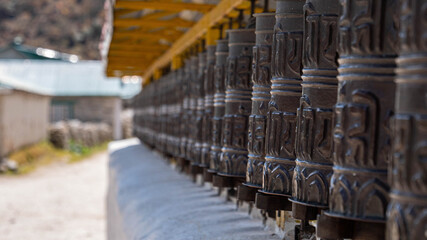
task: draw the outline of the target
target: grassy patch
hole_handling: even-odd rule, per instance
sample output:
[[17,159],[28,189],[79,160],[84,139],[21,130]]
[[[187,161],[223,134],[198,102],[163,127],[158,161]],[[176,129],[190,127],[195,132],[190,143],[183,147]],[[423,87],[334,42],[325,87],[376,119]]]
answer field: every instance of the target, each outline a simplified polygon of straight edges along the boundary
[[83,146],[83,145],[73,142],[70,143],[70,148],[69,152],[71,153],[71,157],[69,161],[70,163],[77,162],[90,156],[96,153],[106,150],[108,146],[108,142],[103,143],[103,144],[92,147]]
[[8,158],[17,162],[19,167],[17,172],[9,172],[9,174],[23,174],[28,173],[40,166],[49,164],[53,162],[61,161],[71,163],[80,161],[94,154],[102,151],[107,149],[108,143],[104,143],[100,145],[92,147],[87,147],[77,143],[73,142],[70,143],[70,150],[57,149],[51,144],[47,141],[45,141],[23,148],[10,154]]

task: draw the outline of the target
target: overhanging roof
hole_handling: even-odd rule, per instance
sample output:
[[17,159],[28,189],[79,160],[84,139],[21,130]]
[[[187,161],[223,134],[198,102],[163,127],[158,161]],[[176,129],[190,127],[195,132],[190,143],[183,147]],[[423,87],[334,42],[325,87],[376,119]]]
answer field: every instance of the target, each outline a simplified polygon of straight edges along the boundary
[[152,77],[156,78],[157,73],[164,67],[171,65],[187,50],[199,40],[205,39],[208,45],[213,44],[219,34],[216,27],[221,23],[225,23],[228,17],[237,17],[237,9],[250,9],[250,0],[187,0],[148,0],[144,1],[132,0],[111,0],[106,2],[109,13],[103,37],[104,41],[101,52],[106,63],[106,76],[120,77],[130,75],[139,75],[146,81]]
[[105,97],[110,96],[120,97],[125,99],[130,98],[138,94],[141,89],[141,83],[136,81],[128,83],[123,83],[120,78],[113,78],[107,79],[103,73],[103,63],[99,61],[80,61],[77,63],[72,63],[49,60],[0,60],[0,84],[1,86],[42,95],[55,96],[101,96]]

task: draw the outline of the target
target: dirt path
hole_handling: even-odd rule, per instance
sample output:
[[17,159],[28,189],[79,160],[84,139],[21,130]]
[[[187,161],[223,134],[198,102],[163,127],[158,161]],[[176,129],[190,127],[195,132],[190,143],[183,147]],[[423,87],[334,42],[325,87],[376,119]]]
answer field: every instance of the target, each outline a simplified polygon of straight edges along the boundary
[[47,166],[41,167],[34,172],[23,176],[0,176],[0,240],[48,240],[105,239],[105,199],[107,184],[107,152],[103,152],[77,163],[70,164],[64,163],[57,163]]

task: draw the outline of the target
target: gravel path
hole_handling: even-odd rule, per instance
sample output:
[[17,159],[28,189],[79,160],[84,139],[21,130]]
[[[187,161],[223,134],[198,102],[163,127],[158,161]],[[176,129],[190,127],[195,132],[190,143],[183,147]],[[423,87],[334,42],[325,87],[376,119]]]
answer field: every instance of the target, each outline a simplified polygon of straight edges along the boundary
[[41,167],[32,173],[21,176],[0,176],[0,240],[45,240],[106,239],[105,228],[105,199],[107,184],[107,163],[108,155],[106,151],[77,163],[70,164],[64,163],[55,163],[47,166]]

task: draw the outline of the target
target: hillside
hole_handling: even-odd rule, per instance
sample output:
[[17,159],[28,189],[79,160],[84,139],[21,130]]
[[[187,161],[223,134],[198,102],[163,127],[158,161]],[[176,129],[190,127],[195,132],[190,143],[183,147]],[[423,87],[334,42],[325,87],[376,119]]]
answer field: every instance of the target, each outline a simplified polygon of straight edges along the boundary
[[19,37],[23,40],[23,44],[38,47],[50,48],[59,51],[78,55],[82,59],[100,59],[98,47],[102,26],[104,19],[104,0],[8,0],[4,1],[0,1],[0,37],[0,48],[12,42],[15,37]]

